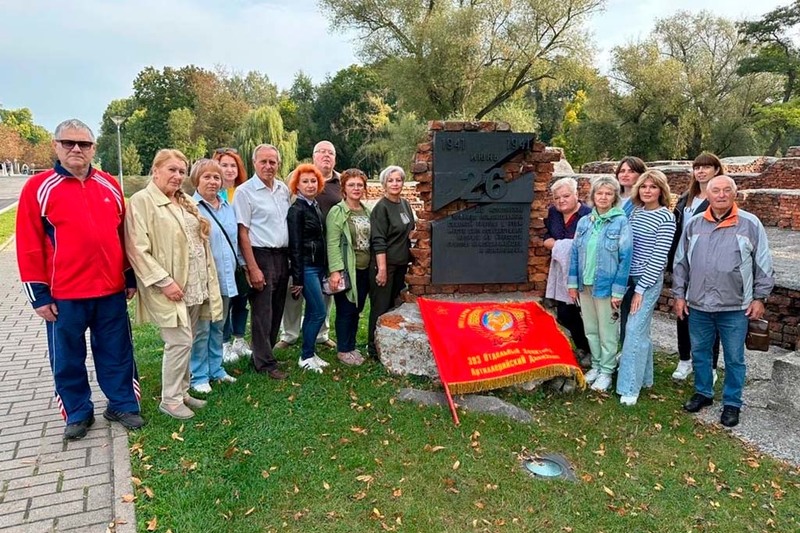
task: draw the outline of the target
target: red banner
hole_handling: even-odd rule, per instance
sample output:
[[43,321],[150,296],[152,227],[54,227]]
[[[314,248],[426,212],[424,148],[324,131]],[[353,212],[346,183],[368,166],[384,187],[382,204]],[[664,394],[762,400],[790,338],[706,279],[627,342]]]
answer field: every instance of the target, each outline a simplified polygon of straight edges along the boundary
[[574,377],[581,387],[585,386],[583,374],[575,358],[569,341],[556,325],[555,319],[536,302],[510,302],[506,303],[486,302],[463,303],[417,298],[425,327],[442,380],[454,394],[461,394],[491,389],[536,379],[549,379],[559,376]]

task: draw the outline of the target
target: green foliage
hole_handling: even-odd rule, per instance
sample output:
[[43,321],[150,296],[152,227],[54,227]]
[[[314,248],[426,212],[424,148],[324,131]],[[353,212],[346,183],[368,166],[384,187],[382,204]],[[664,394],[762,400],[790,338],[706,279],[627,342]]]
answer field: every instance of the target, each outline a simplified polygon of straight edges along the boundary
[[15,131],[26,141],[31,144],[36,145],[46,142],[50,142],[52,138],[51,134],[43,127],[33,123],[33,114],[29,108],[22,108],[14,110],[0,109],[0,120],[5,125]]
[[[409,168],[417,149],[417,145],[423,141],[427,128],[427,124],[419,120],[414,113],[400,112],[392,118],[382,131],[369,142],[363,145],[356,154],[359,157],[376,162],[379,169],[392,165],[398,165],[404,168]],[[377,177],[373,171],[372,178]]]
[[284,131],[283,120],[276,106],[263,106],[248,113],[244,120],[242,125],[236,132],[234,136],[234,143],[247,167],[249,175],[254,174],[254,169],[251,156],[256,146],[263,143],[271,144],[277,147],[280,153],[282,161],[280,172],[284,175],[288,174],[297,165],[297,133]]
[[204,137],[197,137],[194,135],[196,118],[193,112],[187,108],[180,108],[170,111],[167,123],[169,132],[169,146],[177,149],[184,153],[191,162],[201,158],[206,154],[206,141]]
[[16,217],[17,209],[15,208],[0,214],[0,245],[4,244],[15,232],[16,224]]
[[333,28],[353,28],[361,34],[359,45],[362,55],[379,67],[385,84],[395,92],[403,110],[416,112],[422,119],[440,119],[455,116],[481,118],[520,92],[544,79],[558,76],[560,60],[584,55],[585,51],[581,24],[603,6],[603,0],[565,0],[559,3],[547,0],[464,2],[453,0],[434,2],[420,2],[413,0],[393,0],[389,2],[375,2],[371,0],[321,0],[320,5],[331,14]]
[[141,175],[143,170],[142,163],[135,145],[130,142],[124,145],[122,153],[122,163],[124,171],[124,175],[128,176],[135,175]]

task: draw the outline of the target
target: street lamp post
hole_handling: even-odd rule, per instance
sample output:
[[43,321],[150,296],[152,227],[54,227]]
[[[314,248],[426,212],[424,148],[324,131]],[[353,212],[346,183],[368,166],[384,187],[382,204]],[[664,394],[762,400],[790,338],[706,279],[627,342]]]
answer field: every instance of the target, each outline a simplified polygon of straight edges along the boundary
[[124,195],[123,175],[121,139],[120,125],[125,121],[125,117],[119,116],[112,116],[111,119],[115,124],[117,128],[118,153],[119,175],[119,182]]

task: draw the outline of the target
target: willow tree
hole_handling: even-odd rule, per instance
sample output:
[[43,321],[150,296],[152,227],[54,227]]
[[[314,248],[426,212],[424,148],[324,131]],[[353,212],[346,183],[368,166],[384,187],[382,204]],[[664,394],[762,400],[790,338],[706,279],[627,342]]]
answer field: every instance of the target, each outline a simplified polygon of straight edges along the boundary
[[363,59],[380,67],[385,82],[397,95],[403,109],[416,112],[423,119],[445,118],[454,116],[482,118],[517,94],[541,80],[558,77],[560,63],[578,57],[587,58],[586,35],[582,27],[587,18],[602,8],[605,0],[485,0],[481,1],[455,0],[319,0],[321,8],[331,15],[331,23],[334,28],[353,28],[361,34],[358,43]]
[[293,131],[285,131],[283,121],[277,107],[271,106],[262,106],[248,113],[239,129],[235,132],[234,143],[244,162],[250,175],[254,173],[252,158],[253,149],[260,144],[267,143],[276,146],[280,153],[282,164],[280,172],[284,175],[288,174],[297,164],[297,133]]

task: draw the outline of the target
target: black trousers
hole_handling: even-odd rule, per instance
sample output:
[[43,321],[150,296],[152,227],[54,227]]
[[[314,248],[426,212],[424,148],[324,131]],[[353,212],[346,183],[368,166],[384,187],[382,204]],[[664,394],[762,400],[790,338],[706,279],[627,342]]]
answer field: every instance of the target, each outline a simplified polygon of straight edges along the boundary
[[272,348],[277,342],[288,286],[289,271],[288,258],[288,248],[258,248],[254,247],[253,252],[256,261],[265,278],[265,287],[260,291],[254,289],[249,292],[249,299],[251,307],[251,317],[253,362],[256,372],[267,372],[277,368],[277,361],[274,356]]
[[[683,361],[687,361],[691,359],[691,346],[689,328],[689,323],[688,319],[677,319],[676,323],[677,329],[679,359]],[[720,352],[720,337],[718,331],[715,336],[712,352],[713,357],[712,366],[713,369],[717,369]]]
[[377,274],[377,264],[372,262],[369,269],[369,279],[370,312],[368,326],[368,352],[370,356],[377,357],[377,351],[375,345],[375,331],[378,318],[390,310],[395,307],[395,301],[405,286],[405,276],[409,265],[387,265],[387,283],[383,286],[378,286],[375,278]]
[[580,309],[577,305],[559,301],[557,303],[557,321],[570,332],[573,341],[577,349],[590,353],[590,348],[585,334],[583,322],[580,311]]

